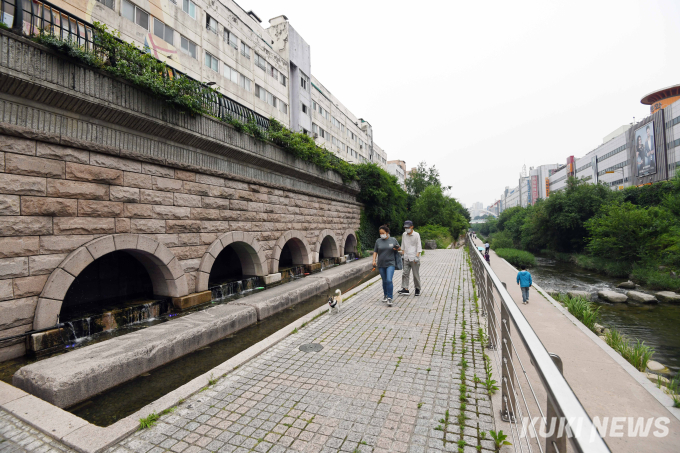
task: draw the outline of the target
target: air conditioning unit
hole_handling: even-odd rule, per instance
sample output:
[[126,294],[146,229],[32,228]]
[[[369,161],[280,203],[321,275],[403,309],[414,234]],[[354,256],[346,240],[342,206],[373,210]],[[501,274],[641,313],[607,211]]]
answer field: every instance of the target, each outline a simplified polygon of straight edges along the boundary
[[318,133],[314,133],[313,135],[315,139],[319,137],[319,134]]

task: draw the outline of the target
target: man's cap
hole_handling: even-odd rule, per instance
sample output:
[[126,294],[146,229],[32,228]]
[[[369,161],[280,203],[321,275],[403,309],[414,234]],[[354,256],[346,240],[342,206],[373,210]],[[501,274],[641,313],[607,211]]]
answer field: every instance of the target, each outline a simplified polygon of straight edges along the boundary
[[409,220],[406,220],[404,223],[404,227],[413,227],[413,222]]

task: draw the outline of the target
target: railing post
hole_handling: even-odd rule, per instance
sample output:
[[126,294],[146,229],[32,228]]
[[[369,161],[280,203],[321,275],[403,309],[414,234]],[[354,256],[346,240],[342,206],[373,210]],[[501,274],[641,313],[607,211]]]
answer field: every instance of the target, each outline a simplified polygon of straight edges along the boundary
[[512,355],[510,332],[511,325],[510,316],[505,304],[501,301],[501,323],[500,327],[501,331],[501,342],[500,346],[502,350],[501,356],[502,358],[501,362],[502,390],[502,400],[501,419],[506,422],[516,422],[514,408],[516,408],[516,400],[513,390],[518,386],[514,378],[514,369]]
[[14,22],[12,28],[13,32],[18,34],[22,34],[23,28],[23,19],[24,15],[23,6],[23,0],[15,0],[15,7]]
[[[560,430],[560,419],[557,412],[554,407],[549,398],[548,397],[546,415],[547,429],[550,434],[546,439],[546,453],[562,453],[566,452],[567,444],[566,427]],[[560,357],[556,354],[550,353],[551,358],[561,374],[563,374],[563,363]]]
[[485,291],[487,302],[487,330],[489,338],[489,342],[487,348],[490,350],[496,350],[497,348],[498,334],[495,309],[492,281],[490,274],[486,272],[484,265],[480,261],[480,265],[484,276],[484,280],[483,284],[486,288]]

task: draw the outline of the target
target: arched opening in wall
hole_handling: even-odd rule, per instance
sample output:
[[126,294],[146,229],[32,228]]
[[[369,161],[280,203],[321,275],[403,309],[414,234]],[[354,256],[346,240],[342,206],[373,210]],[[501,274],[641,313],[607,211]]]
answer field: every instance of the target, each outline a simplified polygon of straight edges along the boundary
[[357,242],[356,238],[353,234],[349,234],[345,240],[344,249],[344,254],[348,256],[349,260],[357,258]]
[[322,268],[327,268],[332,266],[336,264],[335,258],[339,256],[339,253],[337,245],[333,237],[329,235],[326,235],[320,244],[319,249],[319,261],[322,265]]
[[282,275],[282,278],[289,278],[302,277],[305,271],[304,266],[308,260],[308,252],[304,243],[299,239],[295,238],[291,238],[283,246],[279,259],[279,264],[278,268]]
[[121,251],[112,252],[102,256],[91,263],[77,276],[67,291],[62,303],[58,321],[66,324],[69,341],[83,339],[95,333],[112,330],[127,325],[156,318],[172,309],[171,298],[154,295],[154,278],[158,279],[159,275],[150,275],[150,272],[160,273],[148,257],[137,251]]
[[246,294],[263,286],[263,280],[257,275],[263,272],[257,270],[259,258],[252,246],[244,242],[234,242],[225,247],[216,258],[210,272],[208,286],[212,293],[213,300],[230,298]]

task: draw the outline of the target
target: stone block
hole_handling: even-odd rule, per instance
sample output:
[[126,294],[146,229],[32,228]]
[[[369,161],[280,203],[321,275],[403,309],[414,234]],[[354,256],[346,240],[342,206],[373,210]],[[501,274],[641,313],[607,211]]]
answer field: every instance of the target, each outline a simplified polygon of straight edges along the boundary
[[202,257],[206,252],[209,246],[201,245],[198,246],[175,247],[171,249],[172,253],[180,260],[198,259]]
[[202,245],[200,241],[200,233],[185,233],[183,234],[179,234],[177,238],[178,246],[191,246]]
[[321,263],[311,263],[313,264],[309,264],[305,265],[305,272],[310,273],[316,273],[321,271],[322,267]]
[[211,186],[203,184],[187,182],[185,181],[183,185],[183,189],[185,193],[192,194],[192,195],[209,196],[210,194],[210,188]]
[[224,304],[179,318],[170,323],[164,323],[146,328],[133,335],[125,335],[48,359],[22,368],[14,375],[13,384],[58,407],[68,407],[106,390],[225,337],[257,321],[257,313],[252,307],[230,304]]
[[212,294],[210,290],[191,294],[177,298],[172,298],[173,306],[178,310],[184,310],[192,307],[210,302],[212,299]]
[[174,206],[195,207],[201,207],[201,197],[196,195],[185,194],[179,193],[174,193]]
[[7,194],[37,196],[44,196],[46,193],[46,179],[37,177],[0,173],[0,193]]
[[94,239],[94,236],[90,235],[72,235],[60,236],[57,235],[53,236],[44,236],[40,238],[39,243],[40,254],[48,254],[69,253],[88,242]]
[[215,186],[211,186],[209,189],[209,193],[211,197],[230,199],[235,198],[235,190],[230,188]]
[[166,225],[164,220],[149,219],[138,219],[134,218],[136,219],[131,219],[130,232],[134,234],[138,233],[143,234],[161,234],[166,232]]
[[196,179],[196,173],[193,172],[176,169],[174,171],[174,176],[175,178],[180,180],[194,182]]
[[574,290],[576,291],[569,291],[567,292],[567,296],[571,298],[583,298],[587,300],[591,301],[594,299],[593,294],[587,291],[580,291]]
[[209,245],[213,243],[218,238],[221,233],[217,232],[207,232],[205,233],[203,232],[199,234],[200,240],[200,244],[203,245]]
[[624,294],[613,291],[606,290],[604,291],[598,291],[598,295],[600,298],[613,303],[623,303],[627,301],[628,297]]
[[22,138],[5,135],[0,135],[0,150],[9,153],[14,153],[26,155],[35,155],[36,151],[36,141]]
[[137,247],[138,250],[144,251],[151,254],[155,254],[159,246],[159,242],[149,236],[139,235]]
[[141,172],[141,161],[134,160],[92,152],[90,154],[90,163],[91,165],[115,169],[128,172]]
[[241,219],[245,213],[244,211],[222,210],[220,210],[220,218],[225,221],[230,221],[241,220]]
[[637,302],[646,303],[656,303],[658,302],[657,298],[653,295],[637,291],[627,291],[626,294],[628,298]]
[[77,249],[67,256],[58,266],[73,276],[77,276],[90,264],[94,261],[94,259],[89,251],[85,246]]
[[[0,301],[2,301],[15,298],[13,288],[13,279],[6,279],[4,280],[0,280]],[[18,297],[20,296],[15,296]]]
[[636,288],[636,284],[633,282],[629,280],[628,281],[622,282],[617,285],[617,288],[631,289],[635,289]]
[[21,215],[20,197],[17,195],[0,195],[0,214],[5,216],[10,215]]
[[65,162],[51,159],[14,154],[7,154],[5,160],[5,171],[8,173],[55,178],[64,178],[65,172]]
[[33,197],[25,196],[21,198],[21,210],[23,215],[36,216],[73,217],[78,215],[78,200],[74,199],[45,197]]
[[174,170],[171,168],[150,163],[142,162],[142,173],[147,174],[154,176],[158,176],[168,178],[174,178]]
[[247,210],[251,212],[264,212],[264,205],[263,203],[255,202],[248,202],[247,205]]
[[131,229],[131,220],[128,218],[116,218],[115,221],[116,233],[130,233]]
[[123,215],[123,203],[121,202],[104,201],[82,200],[78,200],[78,216],[97,217],[119,217]]
[[177,192],[182,190],[183,186],[183,182],[182,180],[153,176],[152,179],[153,190],[171,192]]
[[199,183],[217,186],[224,186],[224,178],[219,177],[200,173],[196,173],[196,182]]
[[220,215],[220,210],[215,209],[191,208],[190,215],[190,219],[203,220],[220,220],[221,216]]
[[124,172],[124,185],[128,187],[132,187],[144,189],[152,189],[152,176],[144,174],[131,172]]
[[226,221],[214,221],[204,220],[200,222],[200,231],[210,233],[224,233],[228,232],[230,227],[230,223]]
[[63,300],[70,286],[76,278],[64,270],[59,268],[51,273],[40,297],[55,300]]
[[115,233],[115,220],[111,218],[79,217],[61,217],[57,218],[54,218],[54,234],[61,235],[81,234],[85,235],[90,234],[110,234]]
[[198,270],[200,266],[201,260],[200,258],[193,258],[195,259],[190,259],[182,260],[179,262],[181,266],[185,273],[190,273],[194,272]]
[[662,302],[673,303],[680,303],[680,294],[674,293],[676,292],[666,291],[662,291],[656,293],[657,298]]
[[109,200],[109,186],[105,185],[78,181],[47,179],[47,195],[52,197],[85,199],[104,200]]
[[48,278],[48,275],[39,275],[37,276],[33,276],[13,279],[13,285],[14,297],[21,298],[32,296],[36,296],[40,294]]
[[154,218],[166,219],[171,220],[182,220],[189,219],[191,214],[190,208],[186,207],[170,206],[158,206],[154,205],[152,208]]
[[211,197],[202,197],[202,207],[209,209],[222,209],[229,210],[229,200],[227,199]]
[[139,203],[140,199],[140,189],[136,188],[125,187],[119,186],[110,186],[110,200],[115,201],[129,203]]
[[249,184],[229,179],[225,179],[225,186],[232,189],[239,190],[249,190]]
[[83,181],[104,184],[109,184],[121,186],[124,184],[123,172],[119,170],[105,168],[68,162],[66,165],[66,179]]
[[152,236],[155,240],[169,248],[176,247],[181,245],[177,234],[156,234]]
[[38,297],[27,297],[29,298],[16,299],[0,303],[0,330],[4,330],[23,325],[29,325],[33,323],[33,318],[35,313]]
[[116,250],[116,247],[112,236],[105,236],[94,240],[88,243],[86,247],[92,256],[95,260],[103,256]]
[[49,274],[62,263],[62,261],[68,256],[65,254],[54,254],[50,255],[38,255],[29,257],[29,270],[31,276]]
[[274,274],[269,274],[263,277],[264,283],[266,285],[271,285],[273,284],[281,281],[281,273],[276,273]]
[[208,289],[209,281],[209,273],[198,271],[196,273],[196,279],[195,283],[197,292],[198,291],[202,290],[206,290]]
[[0,236],[33,236],[48,235],[52,234],[52,217],[24,216],[0,216]]
[[73,162],[83,164],[89,164],[89,151],[64,146],[50,143],[38,142],[36,155],[40,157],[61,160],[68,162]]
[[62,300],[57,300],[42,298],[37,298],[37,306],[33,323],[33,326],[35,330],[43,329],[55,326],[57,322],[62,303]]
[[124,206],[123,216],[131,218],[135,218],[142,219],[149,218],[147,219],[153,218],[153,205],[149,204],[125,203]]
[[151,190],[142,189],[140,192],[140,202],[146,204],[161,205],[172,206],[174,201],[173,192],[167,192]]

